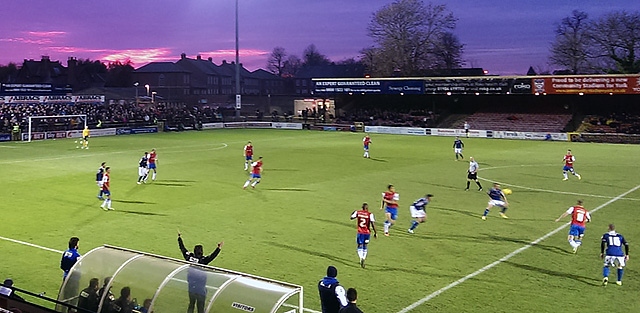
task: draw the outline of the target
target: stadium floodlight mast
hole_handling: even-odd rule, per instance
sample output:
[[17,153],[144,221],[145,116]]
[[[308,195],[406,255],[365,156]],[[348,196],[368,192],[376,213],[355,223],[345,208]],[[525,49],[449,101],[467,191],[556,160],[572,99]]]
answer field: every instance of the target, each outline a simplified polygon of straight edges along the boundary
[[[75,118],[80,117],[83,121],[83,128],[87,126],[87,115],[85,114],[80,114],[78,115],[63,115],[41,116],[29,116],[28,119],[28,134],[27,141],[30,142],[32,141],[32,125],[34,120],[53,118]],[[46,139],[46,135],[45,138],[43,139]]]
[[236,58],[235,62],[236,62],[235,66],[236,74],[236,102],[235,106],[236,110],[236,117],[240,117],[241,105],[241,101],[240,78],[240,74],[239,51],[239,32],[238,9],[238,0],[236,0],[235,3],[235,54]]

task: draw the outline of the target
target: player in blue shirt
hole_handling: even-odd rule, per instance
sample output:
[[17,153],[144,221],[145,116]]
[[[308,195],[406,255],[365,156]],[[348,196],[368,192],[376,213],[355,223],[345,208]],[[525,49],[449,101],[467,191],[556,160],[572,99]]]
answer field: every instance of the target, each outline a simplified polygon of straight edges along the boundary
[[492,188],[487,192],[490,198],[488,205],[483,214],[482,219],[485,221],[489,212],[492,207],[497,206],[502,208],[500,215],[503,218],[509,218],[504,214],[508,208],[508,202],[504,193],[502,192],[498,183],[494,183]]
[[463,147],[464,149],[464,143],[458,138],[460,137],[456,137],[455,141],[454,141],[453,145],[456,161],[457,161],[460,155],[461,160],[462,159],[464,159],[464,157],[462,153]]
[[80,258],[82,256],[77,252],[79,239],[78,237],[71,237],[68,244],[68,249],[64,251],[62,255],[60,268],[63,270],[63,281],[67,278],[70,270]]
[[426,211],[426,207],[431,201],[432,194],[426,194],[425,197],[420,198],[413,203],[410,207],[411,216],[414,220],[411,226],[408,230],[408,232],[413,234],[415,229],[419,226],[419,224],[425,222],[427,216]]
[[99,188],[99,192],[97,198],[101,200],[104,200],[103,195],[102,180],[105,169],[106,162],[102,162],[101,165],[97,171],[96,176],[96,182]]
[[[620,233],[616,233],[614,224],[609,224],[608,230],[610,230],[602,236],[600,257],[604,259],[603,276],[603,286],[608,285],[609,266],[617,266],[617,278],[616,285],[622,285],[622,279],[625,263],[629,258],[629,245],[625,239]],[[622,249],[623,244],[625,248],[624,253]]]

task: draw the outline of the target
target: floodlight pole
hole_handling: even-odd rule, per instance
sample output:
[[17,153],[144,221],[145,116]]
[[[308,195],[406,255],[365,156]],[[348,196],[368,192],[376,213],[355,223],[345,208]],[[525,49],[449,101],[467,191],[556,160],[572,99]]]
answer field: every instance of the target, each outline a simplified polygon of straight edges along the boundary
[[236,58],[235,62],[236,64],[235,69],[236,75],[235,80],[236,78],[236,100],[235,98],[236,117],[240,117],[241,103],[240,77],[239,49],[239,32],[238,9],[238,0],[236,0],[235,3],[235,54]]

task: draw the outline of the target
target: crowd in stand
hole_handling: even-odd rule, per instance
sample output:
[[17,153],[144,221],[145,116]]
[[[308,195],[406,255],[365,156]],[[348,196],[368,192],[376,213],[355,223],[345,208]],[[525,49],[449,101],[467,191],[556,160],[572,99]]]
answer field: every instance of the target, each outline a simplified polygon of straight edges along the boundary
[[640,134],[640,116],[623,113],[618,114],[614,113],[606,117],[604,116],[587,116],[583,121],[579,131],[582,131],[594,133],[610,133],[633,134]]
[[344,113],[336,118],[336,123],[346,123],[361,122],[369,126],[390,126],[413,127],[432,127],[436,126],[438,116],[433,111],[417,110],[413,110],[406,112],[401,112],[377,109],[369,110],[360,109],[348,113]]

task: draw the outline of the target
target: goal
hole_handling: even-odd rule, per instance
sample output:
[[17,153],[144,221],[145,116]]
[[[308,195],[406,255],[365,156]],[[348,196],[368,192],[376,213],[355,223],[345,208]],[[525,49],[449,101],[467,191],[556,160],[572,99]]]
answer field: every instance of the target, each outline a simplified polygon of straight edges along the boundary
[[38,140],[62,138],[67,138],[70,133],[69,131],[74,131],[82,130],[87,124],[87,114],[79,114],[77,115],[62,115],[40,116],[32,116],[28,117],[28,128],[27,132],[22,134],[22,141],[30,142],[33,140]]

